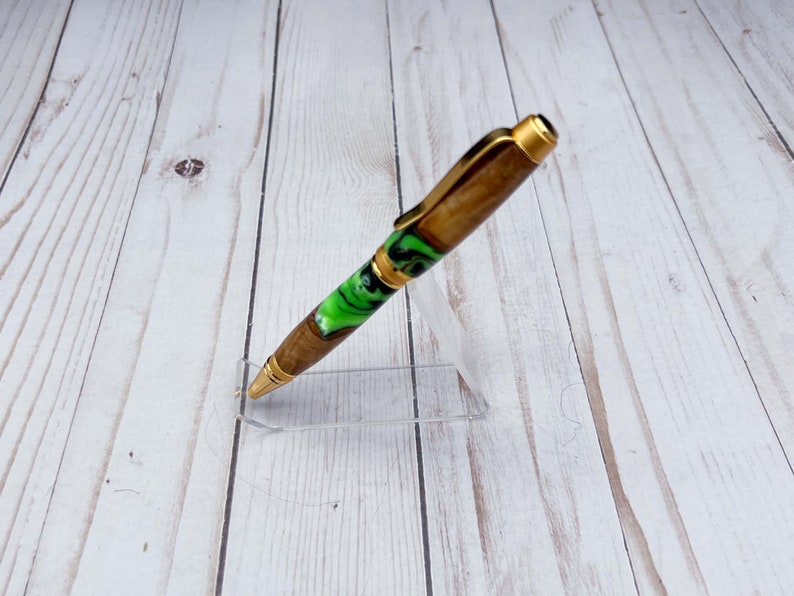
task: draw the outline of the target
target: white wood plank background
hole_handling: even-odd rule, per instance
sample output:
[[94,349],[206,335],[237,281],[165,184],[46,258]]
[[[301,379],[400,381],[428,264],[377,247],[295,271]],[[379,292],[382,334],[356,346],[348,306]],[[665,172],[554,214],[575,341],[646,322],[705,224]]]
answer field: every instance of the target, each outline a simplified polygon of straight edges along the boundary
[[[161,0],[103,5],[89,0],[0,2],[0,567],[2,593],[455,594],[786,594],[794,591],[794,481],[791,460],[794,449],[794,257],[792,41],[794,6],[789,2],[723,3],[710,0],[437,1]],[[270,434],[234,423],[242,404],[232,396],[238,357],[260,360],[301,317],[375,249],[398,213],[418,202],[465,150],[483,134],[541,110],[562,133],[558,150],[493,219],[439,266],[437,277],[481,357],[492,410],[483,421]],[[333,368],[405,365],[443,359],[425,321],[401,294],[322,365]],[[346,410],[350,393],[372,394],[375,414],[403,396],[405,413],[411,413],[411,376],[395,380],[394,397],[342,374],[322,390]],[[187,159],[204,166],[195,176],[180,176],[175,165]],[[448,387],[447,400],[460,400],[460,387]]]

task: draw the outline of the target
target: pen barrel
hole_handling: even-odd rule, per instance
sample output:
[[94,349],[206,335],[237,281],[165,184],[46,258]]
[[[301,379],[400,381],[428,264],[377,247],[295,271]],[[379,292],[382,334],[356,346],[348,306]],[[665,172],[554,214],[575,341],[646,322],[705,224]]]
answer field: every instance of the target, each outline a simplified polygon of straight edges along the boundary
[[[285,339],[273,354],[280,368],[291,375],[299,375],[328,354],[390,298],[405,282],[422,274],[458,245],[491,215],[537,167],[515,144],[504,144],[493,148],[487,160],[475,165],[449,191],[444,199],[415,223],[390,235],[373,259],[367,262],[316,307]],[[384,273],[386,267],[377,265],[385,252],[392,274],[399,275],[399,282]]]
[[400,217],[396,223],[396,229],[377,250],[374,256],[316,307],[284,340],[262,369],[247,392],[252,397],[258,397],[286,383],[322,359],[365,321],[401,287],[410,280],[422,274],[458,245],[496,211],[526,179],[556,144],[557,136],[551,124],[540,115],[527,117],[512,129],[498,129],[488,135],[472,148],[420,205]]

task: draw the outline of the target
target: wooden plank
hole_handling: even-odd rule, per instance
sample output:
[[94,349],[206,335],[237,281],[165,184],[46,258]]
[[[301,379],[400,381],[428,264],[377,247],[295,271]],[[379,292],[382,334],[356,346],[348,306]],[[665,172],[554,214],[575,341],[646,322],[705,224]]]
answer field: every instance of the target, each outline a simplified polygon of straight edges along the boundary
[[[701,11],[740,72],[743,79],[752,90],[753,97],[762,105],[765,116],[769,118],[780,135],[785,139],[787,152],[791,157],[794,140],[794,65],[791,58],[794,54],[794,41],[791,34],[794,29],[794,4],[785,0],[779,0],[763,2],[734,2],[728,3],[711,0],[704,0],[694,5],[691,9]],[[770,143],[775,145],[778,141],[770,137]]]
[[[724,49],[692,2],[678,1],[656,4],[641,27],[627,24],[630,16],[606,3],[601,8],[617,59],[657,159],[720,302],[720,306],[756,384],[761,399],[790,461],[794,453],[794,335],[789,330],[794,317],[790,288],[794,287],[794,241],[788,232],[794,225],[794,206],[791,202],[792,160],[764,112],[744,82],[744,76],[725,60]],[[656,42],[644,51],[641,65],[632,49],[646,33]],[[649,76],[648,64],[653,64],[654,76]],[[671,109],[677,114],[674,120],[667,117]],[[674,29],[679,41],[669,39]]]
[[[333,3],[315,1],[283,3],[272,133],[266,181],[265,202],[251,355],[264,358],[314,306],[369,257],[388,234],[397,210],[387,28],[384,3],[350,1]],[[420,593],[425,585],[419,496],[413,427],[401,426],[267,435],[247,427],[243,432],[236,474],[224,587],[229,593]],[[320,365],[321,369],[406,364],[408,352],[403,298],[398,295]],[[410,376],[395,380],[391,396],[371,381],[361,387],[350,375],[340,374],[338,380],[301,396],[311,416],[326,393],[332,397],[331,408],[345,408],[356,391],[370,396],[374,415],[382,414],[390,398],[402,401],[402,414],[411,415]]]
[[46,83],[71,2],[67,0],[18,0],[0,3],[0,56],[4,57],[0,63],[0,183],[4,180],[37,107]]
[[[789,504],[794,496],[794,479],[730,331],[654,157],[613,62],[593,5],[581,1],[562,7],[546,5],[531,15],[504,1],[495,3],[519,111],[540,101],[555,106],[550,115],[564,132],[553,162],[558,175],[536,179],[542,211],[623,528],[640,591],[680,593],[746,593],[754,591],[785,592],[792,584],[784,546],[794,538]],[[638,33],[629,51],[641,54],[660,41]],[[627,20],[639,28],[646,15],[629,6]],[[715,143],[711,149],[723,158],[723,146]],[[666,112],[673,119],[685,106]],[[689,143],[687,130],[677,132]]]
[[[45,97],[0,198],[2,230],[0,246],[0,451],[5,454],[0,472],[0,590],[20,594],[30,569],[62,453],[100,319],[155,118],[158,96],[172,46],[179,10],[175,3],[164,3],[102,7],[84,1],[74,5]],[[78,502],[84,497],[87,485],[82,485]]]
[[[571,339],[532,185],[528,183],[482,228],[444,260],[446,288],[481,360],[485,387],[493,409],[486,419],[470,423],[423,427],[421,437],[427,495],[433,586],[437,593],[633,593],[633,579],[578,365],[571,349]],[[390,3],[397,132],[405,207],[419,201],[478,138],[496,126],[512,126],[516,121],[490,2],[469,2],[466,10],[420,1]],[[435,347],[426,326],[417,321],[414,334],[418,359],[433,360]],[[554,104],[528,106],[521,117]],[[545,167],[534,175],[543,179],[553,174]]]
[[[225,2],[195,1],[182,5],[177,39],[144,170],[72,425],[28,586],[30,593],[48,592],[111,593],[119,590],[140,593],[208,593],[214,589],[221,540],[230,448],[237,404],[232,397],[236,361],[244,343],[269,104],[276,3],[242,2],[230,8]],[[171,46],[158,46],[152,32],[144,30],[137,34],[148,55],[170,57]],[[196,177],[180,176],[175,165],[188,158],[203,162],[204,168]],[[179,6],[165,15],[173,33]],[[147,87],[147,97],[153,99],[153,87]]]

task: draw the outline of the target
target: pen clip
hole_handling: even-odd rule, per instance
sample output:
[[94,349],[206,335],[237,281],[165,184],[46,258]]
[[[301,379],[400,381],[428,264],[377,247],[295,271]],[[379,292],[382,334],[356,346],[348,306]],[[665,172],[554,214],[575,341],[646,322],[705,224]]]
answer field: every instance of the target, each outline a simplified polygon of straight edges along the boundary
[[473,146],[451,169],[448,173],[426,197],[423,201],[413,208],[400,216],[394,222],[395,230],[401,230],[418,221],[444,198],[447,194],[483,156],[496,146],[506,142],[515,143],[511,129],[501,128],[489,133]]

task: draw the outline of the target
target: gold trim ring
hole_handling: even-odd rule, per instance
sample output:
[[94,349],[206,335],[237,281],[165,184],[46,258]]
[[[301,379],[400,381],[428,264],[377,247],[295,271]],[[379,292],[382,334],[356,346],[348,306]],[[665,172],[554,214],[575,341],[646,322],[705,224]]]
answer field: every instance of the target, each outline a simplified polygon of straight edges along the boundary
[[372,268],[376,276],[386,285],[394,290],[398,290],[413,278],[402,271],[396,268],[387,253],[384,245],[381,245],[377,250],[371,261]]
[[267,361],[265,365],[266,373],[272,381],[278,384],[286,384],[295,378],[295,376],[285,372],[280,366],[277,361],[274,353]]

